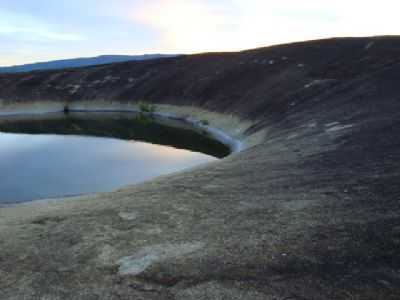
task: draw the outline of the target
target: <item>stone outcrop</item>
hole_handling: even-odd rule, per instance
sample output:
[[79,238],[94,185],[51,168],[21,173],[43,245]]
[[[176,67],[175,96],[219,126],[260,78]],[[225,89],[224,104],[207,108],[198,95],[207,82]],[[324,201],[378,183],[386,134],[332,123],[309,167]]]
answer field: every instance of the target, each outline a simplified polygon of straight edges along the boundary
[[0,208],[0,299],[362,299],[399,299],[400,295],[400,184],[400,110],[399,59],[400,37],[377,37],[350,39],[335,39],[285,45],[234,53],[213,53],[142,62],[133,62],[79,69],[0,75],[0,94],[2,110],[10,112],[40,107],[40,103],[62,107],[102,102],[109,106],[131,105],[140,100],[156,103],[164,109],[208,118],[211,126],[219,128],[247,143],[246,148],[218,162],[110,193],[91,195],[61,201],[51,200]]

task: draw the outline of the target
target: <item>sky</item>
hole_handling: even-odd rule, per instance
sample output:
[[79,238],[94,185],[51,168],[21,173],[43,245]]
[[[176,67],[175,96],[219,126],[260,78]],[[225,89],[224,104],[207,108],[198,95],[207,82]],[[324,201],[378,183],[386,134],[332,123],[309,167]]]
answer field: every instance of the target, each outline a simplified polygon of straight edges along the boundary
[[400,19],[398,15],[400,8],[400,1],[396,0],[300,0],[62,0],[0,0],[0,66],[12,65],[66,58],[98,56],[103,54],[190,53],[218,51],[235,51],[283,43],[322,38],[351,36],[396,35],[400,34]]

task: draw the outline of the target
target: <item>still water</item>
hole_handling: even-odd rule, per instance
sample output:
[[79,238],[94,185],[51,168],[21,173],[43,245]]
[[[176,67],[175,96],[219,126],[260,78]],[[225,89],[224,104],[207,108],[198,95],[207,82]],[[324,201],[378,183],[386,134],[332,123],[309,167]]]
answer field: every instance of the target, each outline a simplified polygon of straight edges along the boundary
[[[0,204],[14,203],[47,198],[53,198],[97,192],[111,191],[126,185],[142,182],[163,174],[167,174],[186,169],[201,164],[218,160],[213,155],[157,144],[135,140],[134,133],[141,131],[131,129],[137,126],[152,127],[154,122],[146,124],[137,124],[125,116],[97,116],[89,122],[87,117],[81,115],[72,117],[56,116],[46,120],[20,120],[0,124]],[[179,136],[184,137],[186,143],[190,143],[190,139],[198,140],[197,133],[190,137],[184,135],[176,128],[172,131],[178,136],[163,136],[167,140],[179,140]],[[115,131],[117,124],[125,129],[128,121],[131,139],[122,140]],[[100,137],[110,135],[110,131],[104,128],[112,129],[114,137]],[[52,127],[56,134],[48,134]],[[99,126],[104,129],[99,131]],[[146,137],[151,140],[151,135]],[[95,131],[97,136],[93,136]]]

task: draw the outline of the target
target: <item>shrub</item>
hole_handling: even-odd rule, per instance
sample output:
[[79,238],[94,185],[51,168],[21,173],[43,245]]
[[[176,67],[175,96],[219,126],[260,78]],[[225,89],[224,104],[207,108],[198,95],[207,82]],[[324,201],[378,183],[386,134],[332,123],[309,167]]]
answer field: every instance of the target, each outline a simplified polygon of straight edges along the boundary
[[200,124],[206,126],[208,126],[210,124],[208,120],[204,119],[202,119],[201,121],[200,119]]
[[153,114],[156,110],[156,106],[153,104],[152,104],[145,102],[139,102],[139,104],[138,104],[140,112],[145,113]]

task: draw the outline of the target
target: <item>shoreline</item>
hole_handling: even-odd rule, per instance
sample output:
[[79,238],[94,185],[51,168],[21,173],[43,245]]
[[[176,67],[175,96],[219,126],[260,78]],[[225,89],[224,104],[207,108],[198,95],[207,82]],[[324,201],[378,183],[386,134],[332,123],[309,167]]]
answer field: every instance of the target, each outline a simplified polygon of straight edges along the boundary
[[[244,138],[240,139],[234,137],[227,132],[216,127],[202,124],[201,120],[191,115],[182,115],[170,111],[156,112],[151,113],[143,112],[136,108],[131,107],[123,109],[119,108],[93,107],[89,108],[85,107],[76,107],[75,109],[73,104],[72,107],[67,110],[71,113],[132,113],[156,116],[161,119],[180,121],[185,123],[193,128],[193,130],[201,130],[205,131],[215,140],[223,144],[229,148],[231,152],[228,156],[232,154],[240,152],[248,147],[247,143],[245,143]],[[0,112],[0,119],[10,117],[47,115],[59,113],[64,113],[64,105],[62,108],[58,108],[46,110],[18,110],[6,112]],[[155,104],[157,108],[159,105]]]

